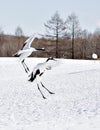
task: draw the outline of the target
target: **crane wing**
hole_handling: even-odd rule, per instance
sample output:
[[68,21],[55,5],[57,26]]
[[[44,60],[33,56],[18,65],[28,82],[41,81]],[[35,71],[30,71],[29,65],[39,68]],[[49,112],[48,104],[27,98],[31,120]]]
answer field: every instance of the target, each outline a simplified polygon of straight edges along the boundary
[[34,40],[35,36],[36,35],[33,35],[31,36],[25,41],[21,50],[24,50],[30,48],[31,45],[33,40]]

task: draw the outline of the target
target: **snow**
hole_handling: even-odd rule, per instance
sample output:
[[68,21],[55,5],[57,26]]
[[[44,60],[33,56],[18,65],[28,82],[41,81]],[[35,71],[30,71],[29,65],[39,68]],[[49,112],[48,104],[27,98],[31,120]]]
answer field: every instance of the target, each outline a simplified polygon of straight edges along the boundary
[[[47,99],[43,99],[37,88],[35,81],[31,83],[28,80],[28,76],[25,72],[21,63],[19,63],[17,58],[0,58],[0,130],[57,130],[100,130],[100,60],[93,61],[95,60],[72,60],[58,59],[58,61],[62,63],[51,70],[46,71],[44,75],[42,76],[42,80],[46,87],[56,94],[51,95],[41,87],[42,91]],[[32,70],[35,65],[46,60],[45,58],[27,58],[26,63],[29,67]]]

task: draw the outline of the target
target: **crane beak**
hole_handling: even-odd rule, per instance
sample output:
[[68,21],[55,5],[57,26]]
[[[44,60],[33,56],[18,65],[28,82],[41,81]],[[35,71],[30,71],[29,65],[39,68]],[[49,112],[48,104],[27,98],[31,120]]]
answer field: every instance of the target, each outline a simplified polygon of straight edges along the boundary
[[41,51],[45,51],[45,48],[41,48]]
[[42,51],[45,51],[45,48],[41,48]]

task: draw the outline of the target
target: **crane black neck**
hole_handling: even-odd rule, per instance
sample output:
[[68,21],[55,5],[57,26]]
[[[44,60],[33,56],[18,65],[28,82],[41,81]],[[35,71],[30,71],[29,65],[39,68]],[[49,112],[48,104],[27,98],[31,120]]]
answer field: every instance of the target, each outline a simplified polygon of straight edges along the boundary
[[36,48],[36,50],[45,51],[45,49],[43,48]]

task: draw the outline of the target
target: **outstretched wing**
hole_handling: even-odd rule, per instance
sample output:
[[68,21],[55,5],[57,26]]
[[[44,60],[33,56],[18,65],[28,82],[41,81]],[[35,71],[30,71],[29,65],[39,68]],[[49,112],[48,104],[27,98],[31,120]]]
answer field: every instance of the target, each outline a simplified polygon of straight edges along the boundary
[[33,35],[27,39],[24,43],[22,48],[20,49],[23,50],[30,48],[31,45],[33,40],[34,40],[35,36],[36,35]]

